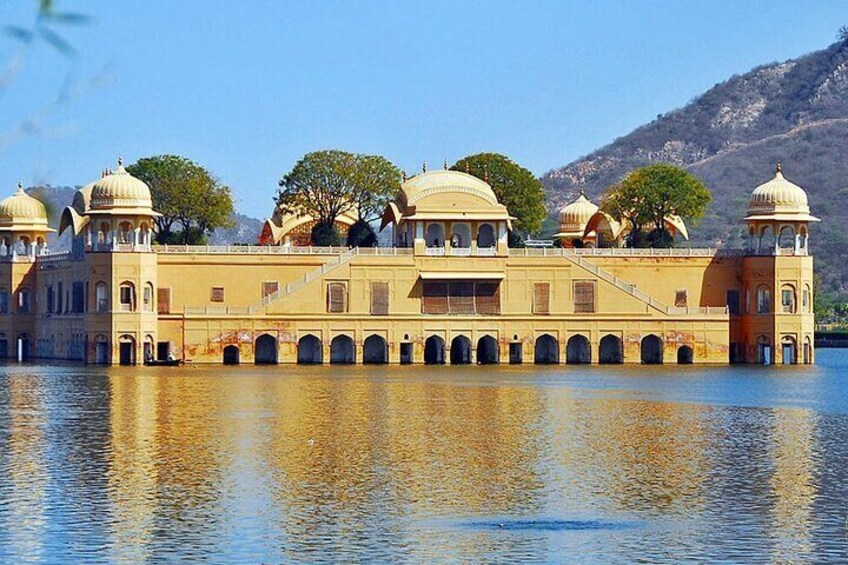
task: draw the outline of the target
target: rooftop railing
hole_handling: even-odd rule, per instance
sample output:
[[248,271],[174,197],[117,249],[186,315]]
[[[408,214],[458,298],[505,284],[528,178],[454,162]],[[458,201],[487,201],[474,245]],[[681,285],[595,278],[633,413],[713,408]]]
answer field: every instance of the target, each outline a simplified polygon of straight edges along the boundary
[[[341,246],[272,246],[250,245],[223,245],[219,246],[209,245],[161,245],[163,246],[153,246],[153,252],[164,254],[231,254],[254,255],[336,255],[350,251],[351,247]],[[358,255],[412,255],[412,248],[394,247],[359,247]]]

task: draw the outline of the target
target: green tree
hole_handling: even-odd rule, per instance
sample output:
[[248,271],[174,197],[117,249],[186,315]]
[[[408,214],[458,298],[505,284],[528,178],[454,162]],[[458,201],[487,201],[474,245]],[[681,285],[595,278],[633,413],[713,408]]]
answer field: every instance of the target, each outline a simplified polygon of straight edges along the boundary
[[[205,236],[218,227],[228,227],[232,225],[230,217],[235,210],[230,190],[204,168],[188,159],[174,155],[160,155],[140,159],[135,163],[127,167],[128,172],[143,181],[150,187],[154,210],[163,215],[155,219],[157,230],[156,240],[160,243],[202,244],[205,240]],[[182,226],[179,234],[174,232],[174,225]]]
[[601,209],[612,216],[629,223],[631,229],[628,244],[632,247],[652,246],[657,247],[673,246],[673,239],[666,226],[665,219],[674,214],[686,222],[695,222],[703,215],[712,198],[710,192],[698,178],[681,168],[670,164],[658,163],[632,170],[621,182],[607,188],[602,198]]
[[515,235],[511,234],[510,243],[513,247],[524,237],[537,233],[541,228],[546,215],[544,187],[538,179],[528,170],[512,161],[509,157],[496,153],[481,153],[463,157],[453,165],[452,170],[466,172],[488,182],[501,204],[505,205],[511,215],[515,217],[513,228]]
[[382,156],[356,154],[338,150],[324,150],[306,154],[279,182],[276,204],[285,213],[313,216],[317,223],[313,233],[313,244],[320,245],[318,239],[324,242],[333,240],[335,220],[344,213],[355,212],[359,217],[357,229],[350,230],[356,235],[353,241],[349,238],[348,245],[360,245],[376,237],[371,229],[370,224],[396,193],[400,185],[402,174],[398,168]]

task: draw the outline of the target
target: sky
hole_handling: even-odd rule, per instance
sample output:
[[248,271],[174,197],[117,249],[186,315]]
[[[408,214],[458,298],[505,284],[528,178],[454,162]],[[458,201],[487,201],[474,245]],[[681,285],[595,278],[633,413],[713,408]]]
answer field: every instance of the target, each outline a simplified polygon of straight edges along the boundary
[[[502,152],[539,175],[593,151],[662,113],[680,107],[715,84],[758,65],[792,58],[834,43],[839,27],[848,23],[848,1],[665,1],[401,2],[153,0],[137,1],[54,0],[57,12],[85,13],[90,19],[86,24],[51,26],[75,51],[65,54],[43,39],[26,44],[0,34],[0,195],[12,192],[17,184],[83,185],[95,179],[121,155],[128,164],[144,156],[169,153],[186,156],[209,169],[233,189],[238,211],[261,219],[271,214],[277,182],[306,152],[331,148],[383,155],[410,173],[482,151]],[[37,1],[0,0],[0,26],[34,27]]]

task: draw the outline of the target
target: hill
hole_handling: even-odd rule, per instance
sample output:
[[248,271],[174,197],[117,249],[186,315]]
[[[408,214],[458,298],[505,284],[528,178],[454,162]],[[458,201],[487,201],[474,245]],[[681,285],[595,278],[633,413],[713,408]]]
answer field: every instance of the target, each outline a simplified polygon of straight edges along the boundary
[[776,162],[781,161],[786,177],[808,190],[812,213],[822,218],[822,223],[811,230],[811,244],[826,290],[844,291],[848,282],[848,261],[842,261],[848,234],[844,215],[848,205],[848,41],[840,41],[824,49],[793,60],[761,66],[716,85],[683,107],[663,115],[591,154],[542,176],[554,209],[575,197],[582,187],[596,200],[605,187],[619,180],[631,169],[656,161],[670,162],[684,167],[703,179],[713,193],[714,201],[704,218],[691,231],[694,245],[719,245],[740,246],[743,229],[741,222],[751,190],[771,177]]

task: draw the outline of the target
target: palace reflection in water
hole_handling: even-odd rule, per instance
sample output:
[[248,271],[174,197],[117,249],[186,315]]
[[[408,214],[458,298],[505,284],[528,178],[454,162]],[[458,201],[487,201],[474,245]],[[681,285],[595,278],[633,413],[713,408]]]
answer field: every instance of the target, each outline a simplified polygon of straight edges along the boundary
[[848,355],[825,351],[822,366],[792,373],[743,369],[641,370],[501,368],[496,374],[481,368],[350,368],[344,375],[324,368],[274,368],[121,370],[117,368],[7,366],[0,369],[0,560],[21,562],[92,561],[138,563],[205,557],[213,561],[465,560],[480,561],[576,559],[674,561],[686,555],[708,560],[789,562],[844,557],[848,402],[839,374],[848,364]]

